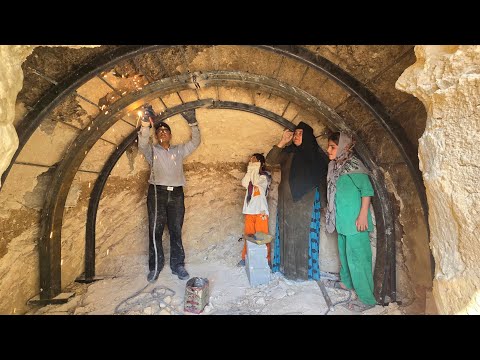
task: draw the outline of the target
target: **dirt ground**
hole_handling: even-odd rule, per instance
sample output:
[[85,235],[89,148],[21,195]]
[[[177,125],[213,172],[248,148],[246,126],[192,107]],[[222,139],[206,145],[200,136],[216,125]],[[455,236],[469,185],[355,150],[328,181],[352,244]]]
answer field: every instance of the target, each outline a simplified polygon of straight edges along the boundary
[[[232,237],[219,245],[214,245],[186,259],[186,267],[192,277],[208,278],[210,295],[208,304],[200,315],[340,315],[354,315],[359,313],[349,311],[340,304],[334,306],[334,311],[329,311],[326,302],[316,281],[290,281],[278,273],[273,274],[270,283],[254,287],[250,286],[244,267],[237,267],[242,244]],[[83,315],[111,315],[115,314],[138,315],[196,315],[184,311],[184,301],[186,280],[180,280],[172,274],[168,266],[168,251],[166,251],[167,258],[166,265],[155,283],[148,283],[146,279],[147,269],[145,256],[126,256],[110,259],[122,266],[116,275],[107,276],[102,280],[89,284],[74,283],[63,291],[76,293],[67,303],[59,305],[50,305],[32,310],[28,314],[64,315],[68,314]],[[397,304],[391,304],[387,307],[377,306],[360,314],[371,315],[400,315],[404,313]],[[326,288],[333,304],[347,300],[349,293],[340,289]]]

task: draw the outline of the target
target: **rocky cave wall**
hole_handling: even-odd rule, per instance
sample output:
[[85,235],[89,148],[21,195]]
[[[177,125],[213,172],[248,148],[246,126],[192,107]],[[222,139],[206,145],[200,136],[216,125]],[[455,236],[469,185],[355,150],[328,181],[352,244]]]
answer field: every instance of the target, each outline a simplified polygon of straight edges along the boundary
[[433,286],[433,294],[438,311],[443,314],[480,314],[480,244],[478,240],[478,231],[480,227],[480,194],[478,190],[480,155],[477,144],[480,137],[480,46],[415,46],[417,61],[405,71],[397,83],[397,88],[412,94],[423,102],[428,114],[425,132],[419,140],[419,158],[427,193],[429,208],[429,220],[431,232],[430,244],[436,265]]

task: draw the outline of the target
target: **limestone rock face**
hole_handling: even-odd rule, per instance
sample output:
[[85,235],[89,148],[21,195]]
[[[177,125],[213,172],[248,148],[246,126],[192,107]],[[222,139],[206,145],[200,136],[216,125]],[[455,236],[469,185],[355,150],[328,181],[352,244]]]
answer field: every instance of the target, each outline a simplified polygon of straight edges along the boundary
[[18,146],[18,138],[13,123],[15,116],[15,103],[17,94],[21,90],[23,82],[23,73],[21,65],[28,55],[30,55],[35,46],[27,46],[11,45],[9,46],[0,46],[0,141],[0,176],[8,166],[12,157]]
[[422,101],[427,111],[427,122],[425,131],[419,142],[419,158],[427,193],[429,208],[429,221],[431,234],[430,245],[436,264],[433,293],[438,310],[443,314],[480,314],[480,269],[478,265],[480,258],[480,244],[478,240],[478,231],[480,227],[480,192],[478,192],[480,155],[478,144],[480,137],[480,46],[415,46],[417,62],[406,70],[396,83],[396,88],[412,94]]
[[[26,307],[26,301],[38,292],[38,250],[35,242],[38,237],[39,210],[43,204],[45,189],[51,175],[47,168],[18,165],[14,165],[12,173],[12,181],[2,189],[0,197],[1,208],[0,213],[0,283],[3,295],[0,300],[0,313],[22,313]],[[22,89],[24,78],[22,64],[37,46],[23,45],[5,45],[0,47],[0,177],[10,163],[19,143],[14,124],[22,118],[26,110],[21,104],[16,106],[17,95]],[[70,48],[97,47],[91,46],[75,45]],[[72,281],[74,277],[67,274],[66,279]],[[52,149],[46,148],[47,152],[52,156]],[[36,162],[42,164],[41,160]],[[79,263],[80,259],[74,262]]]

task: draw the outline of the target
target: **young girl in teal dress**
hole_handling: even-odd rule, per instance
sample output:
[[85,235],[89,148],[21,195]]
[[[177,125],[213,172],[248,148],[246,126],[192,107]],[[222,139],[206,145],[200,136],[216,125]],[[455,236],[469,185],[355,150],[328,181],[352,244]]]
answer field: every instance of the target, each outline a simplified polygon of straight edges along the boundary
[[336,228],[338,235],[338,245],[341,265],[340,274],[340,288],[355,290],[359,300],[350,301],[346,306],[349,310],[358,311],[363,311],[375,306],[376,302],[373,292],[372,255],[369,236],[369,232],[373,230],[373,225],[369,208],[371,197],[375,195],[368,175],[369,171],[353,153],[354,142],[350,136],[344,133],[336,132],[329,136],[327,152],[330,160],[327,178],[327,196],[328,206],[326,214],[326,229],[331,234]]

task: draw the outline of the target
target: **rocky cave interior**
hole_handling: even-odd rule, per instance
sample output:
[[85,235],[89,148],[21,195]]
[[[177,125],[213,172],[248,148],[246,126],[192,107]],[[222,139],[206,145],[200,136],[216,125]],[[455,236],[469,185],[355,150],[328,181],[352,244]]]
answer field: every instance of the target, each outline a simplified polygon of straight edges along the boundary
[[[452,175],[457,165],[445,169],[451,139],[469,124],[472,133],[461,140],[470,149],[480,126],[474,105],[480,62],[477,47],[460,46],[367,45],[249,46],[212,45],[150,46],[2,46],[0,121],[2,183],[0,190],[0,314],[87,313],[112,314],[117,304],[145,285],[148,233],[145,200],[149,168],[135,141],[128,142],[138,125],[137,109],[150,102],[158,113],[163,113],[172,129],[174,144],[188,141],[191,132],[180,112],[195,108],[202,136],[201,146],[183,163],[186,177],[183,241],[188,262],[196,274],[213,280],[211,313],[227,314],[244,313],[314,313],[324,305],[319,287],[286,282],[277,275],[271,288],[250,289],[244,272],[235,267],[240,253],[243,224],[241,209],[245,192],[240,183],[251,153],[266,153],[279,140],[285,127],[303,121],[312,126],[320,147],[326,150],[327,130],[347,129],[354,133],[380,192],[373,201],[377,230],[372,234],[375,261],[375,295],[386,304],[373,313],[431,314],[438,313],[475,313],[479,308],[477,259],[480,255],[480,248],[468,233],[477,226],[478,192],[463,189],[462,180],[474,187],[474,159],[479,157],[477,149],[469,160],[462,157],[464,180]],[[180,313],[184,284],[165,275],[159,279],[176,291],[160,308],[146,303],[126,313]],[[323,220],[321,229],[320,270],[335,273],[339,270],[336,236],[325,233]],[[85,266],[87,236],[94,239],[94,275],[102,280],[84,283],[75,282],[87,277]],[[269,199],[270,229],[274,229],[280,168],[269,166],[274,178]],[[28,301],[42,293],[46,300],[71,291],[76,295],[63,305],[36,306]],[[300,304],[313,304],[311,308],[303,308],[289,299],[298,296],[305,296]],[[162,240],[168,255],[168,231]],[[223,301],[218,291],[230,294]],[[97,205],[91,203],[96,190]]]

